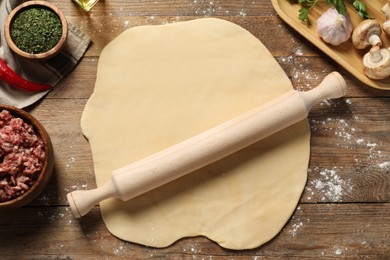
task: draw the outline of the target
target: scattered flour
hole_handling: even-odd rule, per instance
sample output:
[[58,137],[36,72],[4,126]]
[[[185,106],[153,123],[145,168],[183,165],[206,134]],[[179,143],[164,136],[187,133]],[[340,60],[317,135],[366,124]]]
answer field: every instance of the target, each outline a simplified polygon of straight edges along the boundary
[[81,139],[77,136],[71,143],[69,147],[69,157],[66,165],[64,166],[67,168],[73,168],[76,162],[76,160],[77,154],[79,150],[78,148],[78,144],[80,140]]
[[[245,2],[242,3],[242,8],[239,9],[229,10],[222,0],[209,1],[205,0],[193,0],[192,3],[192,7],[195,11],[194,10],[195,15],[200,16],[206,16],[206,17],[210,16],[223,15],[223,14],[231,16],[243,17],[243,18],[247,16],[247,11],[246,7],[247,7]],[[256,4],[256,2],[252,2],[252,5]]]
[[[316,87],[313,85],[313,81],[318,82],[319,78],[318,74],[317,69],[313,70],[311,67],[306,65],[310,59],[304,57],[304,52],[302,47],[298,47],[293,50],[294,54],[290,56],[286,57],[280,57],[276,60],[281,64],[285,64],[287,67],[293,65],[291,69],[292,69],[291,73],[292,81],[294,88],[300,91],[304,91]],[[300,56],[298,61],[297,56]]]
[[71,156],[68,158],[68,163],[66,164],[66,168],[73,167],[73,165],[74,165],[76,161],[75,157]]
[[83,190],[88,189],[88,187],[87,180],[84,180],[84,183],[79,183],[79,182],[74,185],[70,186],[70,188],[64,188],[65,193],[68,193],[75,190]]
[[298,206],[295,212],[291,218],[290,222],[292,222],[290,230],[287,232],[290,233],[292,237],[296,237],[301,229],[303,228],[305,223],[310,223],[310,219],[303,219],[300,217],[303,213],[303,212],[300,206]]
[[343,249],[336,247],[334,251],[335,256],[336,255],[340,255],[343,251]]
[[[315,191],[320,192],[321,198],[320,196],[321,201],[341,202],[343,195],[348,194],[352,191],[353,187],[350,180],[343,180],[336,172],[340,169],[336,167],[329,169],[321,169],[317,167],[313,170],[318,173],[319,171],[320,178],[310,181],[311,186],[306,188],[306,190],[309,194],[308,200],[311,200],[311,196],[315,195]],[[314,186],[314,188],[311,187]]]
[[298,48],[300,47],[296,48],[294,52],[296,54],[294,55],[302,56],[304,53],[302,49],[303,48]]
[[188,252],[194,254],[201,252],[201,249],[197,247],[199,247],[198,242],[190,242],[186,243],[183,247],[183,252]]
[[379,168],[384,169],[389,169],[390,165],[390,161],[386,161],[382,163],[379,163]]
[[303,226],[303,222],[298,222],[300,223],[295,223],[292,225],[292,229],[288,232],[291,233],[294,238],[296,236],[299,229]]
[[[343,149],[353,150],[358,149],[363,152],[353,154],[354,162],[357,166],[364,164],[368,167],[358,167],[358,173],[369,173],[373,171],[387,171],[390,167],[390,161],[384,151],[387,151],[387,145],[380,140],[375,139],[366,133],[365,126],[367,120],[355,115],[351,112],[345,114],[349,118],[334,118],[318,119],[310,118],[310,124],[312,133],[318,132],[323,135],[330,136],[328,139],[330,145],[335,145]],[[341,100],[329,100],[321,102],[321,106],[335,107],[340,105]],[[352,99],[345,99],[345,104],[347,107],[352,105]],[[372,163],[373,160],[379,161],[379,163]]]

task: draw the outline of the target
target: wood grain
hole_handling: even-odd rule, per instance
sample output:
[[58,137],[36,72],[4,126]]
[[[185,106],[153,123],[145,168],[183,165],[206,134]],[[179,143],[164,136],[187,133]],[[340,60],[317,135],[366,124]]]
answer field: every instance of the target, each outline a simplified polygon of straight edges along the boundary
[[[320,259],[388,259],[390,252],[390,159],[390,137],[388,133],[390,129],[390,92],[372,88],[361,82],[286,24],[276,13],[271,2],[266,0],[246,1],[227,0],[221,1],[189,1],[120,0],[100,1],[88,14],[71,1],[51,1],[61,8],[70,23],[79,27],[92,37],[93,43],[75,70],[39,103],[27,109],[35,117],[40,120],[49,133],[54,146],[55,158],[55,171],[45,192],[31,204],[20,209],[0,213],[0,259],[193,259]],[[255,35],[271,52],[291,80],[296,89],[307,90],[319,84],[324,76],[335,69],[345,77],[349,87],[348,95],[340,100],[323,102],[315,106],[308,116],[312,131],[311,144],[311,158],[308,173],[308,181],[297,209],[282,231],[270,242],[254,250],[236,251],[226,250],[204,237],[182,239],[171,246],[161,249],[150,248],[122,241],[111,235],[104,225],[98,206],[88,215],[79,220],[72,218],[66,199],[66,193],[78,189],[90,189],[96,187],[91,151],[88,142],[81,133],[80,118],[87,100],[93,91],[100,53],[106,44],[126,29],[140,25],[157,25],[213,16],[237,23]]]
[[384,231],[388,230],[390,221],[390,208],[385,204],[376,203],[372,204],[304,204],[298,207],[294,215],[279,234],[272,240],[258,249],[238,251],[223,249],[216,244],[203,237],[185,238],[166,248],[158,249],[146,247],[122,241],[114,237],[107,231],[97,208],[84,218],[78,221],[74,219],[67,207],[30,207],[0,215],[0,222],[8,224],[0,229],[0,241],[2,248],[1,256],[17,258],[22,257],[38,259],[47,258],[72,259],[113,259],[117,258],[142,259],[261,259],[261,257],[274,258],[302,259],[323,257],[327,259],[332,258],[355,259],[362,258],[385,259],[389,250],[390,235]]

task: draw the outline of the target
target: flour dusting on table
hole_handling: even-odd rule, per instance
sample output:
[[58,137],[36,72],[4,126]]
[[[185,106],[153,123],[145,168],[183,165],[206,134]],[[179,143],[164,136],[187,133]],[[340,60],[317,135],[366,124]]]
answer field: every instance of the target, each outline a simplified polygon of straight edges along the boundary
[[[386,174],[390,168],[390,161],[386,152],[388,149],[385,141],[374,139],[367,128],[367,122],[371,120],[359,115],[355,114],[352,99],[344,99],[323,101],[319,105],[322,110],[337,109],[342,109],[346,113],[340,113],[340,117],[309,118],[314,142],[322,138],[321,144],[325,146],[322,150],[319,143],[316,153],[320,156],[332,156],[331,149],[340,149],[345,150],[345,158],[338,163],[337,166],[317,166],[309,170],[309,180],[305,192],[305,197],[307,201],[314,201],[319,200],[323,202],[342,202],[345,196],[353,195],[354,190],[359,191],[362,187],[362,180],[366,179],[364,175],[382,174]],[[352,174],[362,176],[352,180],[344,177]],[[316,136],[317,133],[321,133],[321,136]]]
[[317,167],[313,170],[309,170],[309,174],[314,171],[319,173],[320,178],[310,181],[311,186],[306,188],[306,189],[309,194],[308,200],[311,200],[311,195],[314,195],[314,192],[319,192],[321,195],[320,199],[323,201],[338,202],[342,202],[343,195],[348,194],[352,191],[353,187],[350,180],[345,180],[341,178],[338,174],[339,167],[335,167],[331,169],[322,169]]

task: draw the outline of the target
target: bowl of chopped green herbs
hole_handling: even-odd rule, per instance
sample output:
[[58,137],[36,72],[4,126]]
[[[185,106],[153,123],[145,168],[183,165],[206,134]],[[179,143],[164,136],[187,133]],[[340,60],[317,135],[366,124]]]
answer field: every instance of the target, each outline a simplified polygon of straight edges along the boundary
[[4,29],[5,37],[10,48],[17,54],[28,59],[39,60],[45,60],[54,57],[62,48],[66,41],[68,33],[68,28],[66,18],[60,9],[53,4],[45,1],[27,1],[18,6],[8,15]]

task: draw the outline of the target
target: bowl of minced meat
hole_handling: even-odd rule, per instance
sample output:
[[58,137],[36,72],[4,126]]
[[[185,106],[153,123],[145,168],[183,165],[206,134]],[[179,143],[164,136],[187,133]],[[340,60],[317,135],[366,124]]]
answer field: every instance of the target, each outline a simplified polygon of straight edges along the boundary
[[54,159],[52,143],[46,131],[40,122],[27,112],[21,109],[10,106],[0,105],[0,209],[18,208],[29,203],[39,195],[47,185],[52,173],[54,165]]

